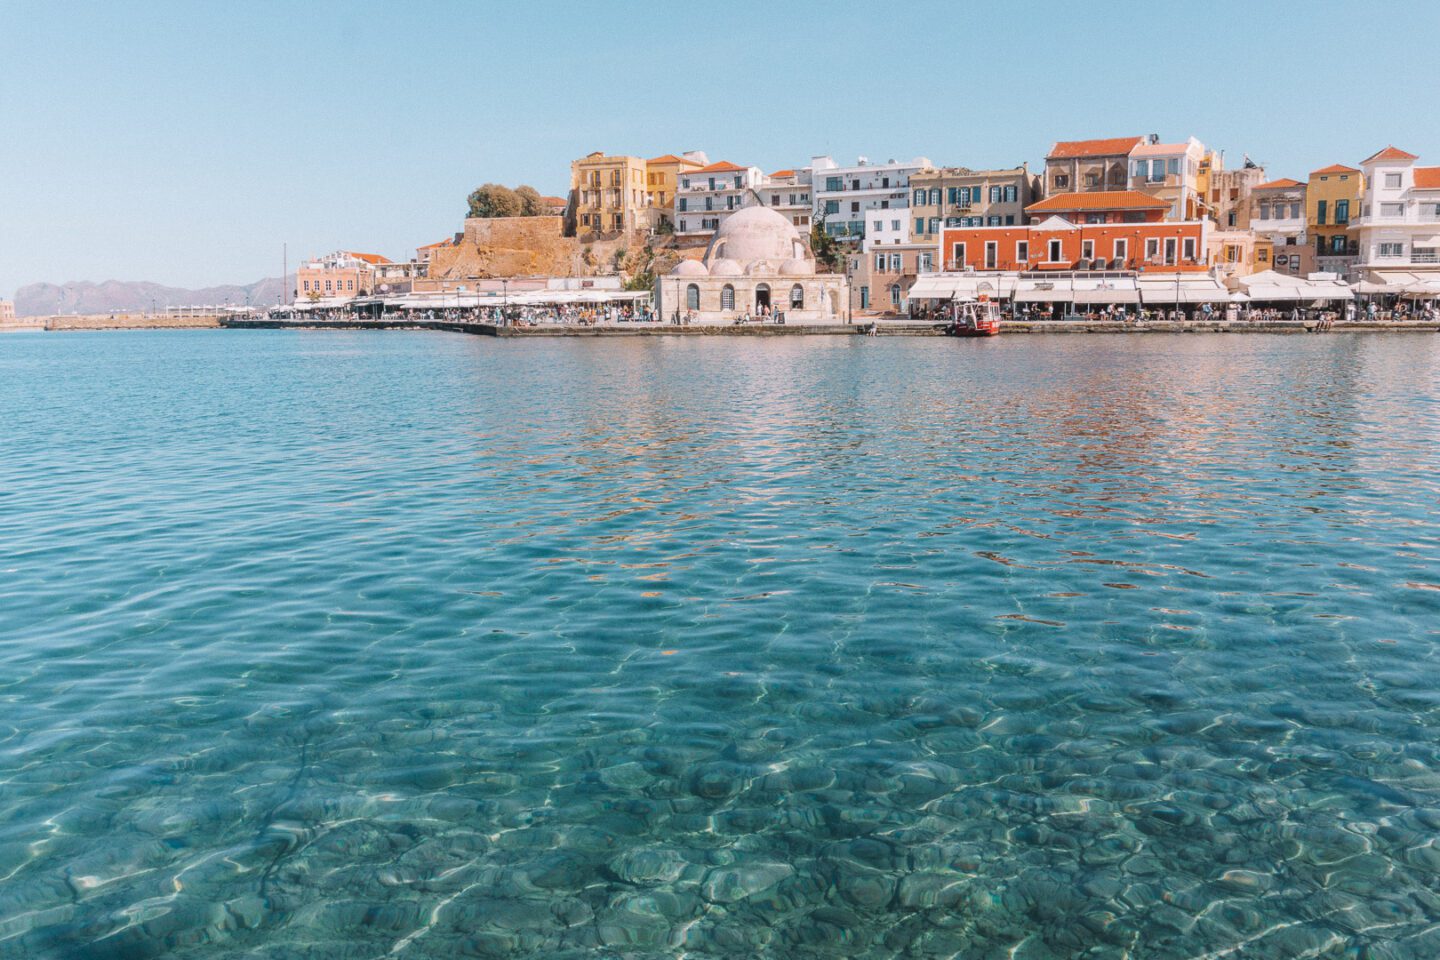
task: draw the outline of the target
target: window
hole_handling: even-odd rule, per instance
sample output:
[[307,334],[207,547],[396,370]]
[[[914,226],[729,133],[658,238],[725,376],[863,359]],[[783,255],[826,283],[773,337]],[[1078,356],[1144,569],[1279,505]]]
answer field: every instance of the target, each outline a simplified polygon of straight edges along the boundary
[[332,288],[332,281],[327,279],[325,282],[325,287],[326,291],[330,291]]
[[918,272],[931,272],[933,269],[933,255],[930,253],[921,253],[918,258]]
[[789,303],[791,309],[803,309],[804,305],[804,291],[802,285],[797,283],[793,285],[790,292]]
[[1048,242],[1048,261],[1052,263],[1057,263],[1062,261],[1062,242],[1058,239],[1053,239]]
[[1180,160],[1177,158],[1172,158],[1167,161],[1167,172],[1171,175],[1178,176],[1180,173]]
[[962,242],[953,243],[952,252],[952,261],[958,267],[963,267],[966,262],[966,244]]
[[681,182],[684,189],[690,189],[690,181],[688,177],[683,178]]
[[828,191],[843,191],[843,180],[839,177],[827,177],[825,189]]
[[308,291],[310,288],[310,282],[311,281],[307,280],[302,281],[303,285],[303,289]]
[[858,213],[860,209],[860,204],[856,201],[852,201],[850,207],[851,213]]
[[898,233],[901,229],[901,225],[902,221],[898,220],[891,220],[891,226],[892,232]]
[[939,231],[940,218],[936,217],[929,218],[928,227],[928,232],[933,234]]
[[992,215],[987,218],[987,226],[1001,226],[1001,218],[997,215]]
[[946,202],[951,205],[959,205],[960,188],[955,187],[951,187],[946,189]]
[[873,222],[873,229],[877,234],[883,230],[883,221],[878,220]]
[[1382,258],[1395,258],[1402,257],[1404,253],[1404,243],[1385,243],[1383,242],[1378,245],[1378,256]]
[[998,252],[998,242],[994,241],[987,241],[985,244],[985,268],[992,270],[997,268]]
[[1398,173],[1387,173],[1385,176],[1385,184],[1386,188],[1393,189],[1401,188],[1402,184],[1402,175]]
[[1158,159],[1152,163],[1150,173],[1148,177],[1148,182],[1156,183],[1163,182],[1165,175],[1165,161]]
[[1257,263],[1264,263],[1269,261],[1269,250],[1263,247],[1257,247],[1256,256]]
[[858,192],[861,188],[861,181],[858,179],[852,179],[851,184],[852,184],[851,189]]
[[938,188],[931,188],[928,193],[930,205],[939,205],[941,201],[941,190]]
[[1087,187],[1094,187],[1099,185],[1100,181],[1100,175],[1093,173],[1085,174],[1085,182]]
[[860,291],[860,306],[862,310],[869,309],[870,305],[870,292],[868,286],[861,286]]
[[924,218],[916,218],[914,228],[916,235],[923,235],[925,232],[926,222]]
[[1341,235],[1336,235],[1331,237],[1331,253],[1334,255],[1344,255],[1346,250],[1346,238]]
[[1018,266],[1023,269],[1028,262],[1029,258],[1028,241],[1020,241],[1016,243],[1015,258]]
[[1259,207],[1259,219],[1264,220],[1269,220],[1271,209],[1269,203],[1261,203]]
[[890,271],[898,273],[903,271],[903,255],[895,253],[889,255],[889,265]]
[[1165,265],[1175,265],[1177,246],[1176,237],[1165,238],[1164,244],[1165,254]]
[[730,311],[735,309],[735,295],[734,286],[727,284],[722,287],[720,298],[721,311]]
[[824,213],[828,215],[833,214],[837,214],[839,211],[839,201],[831,200],[826,200],[824,204]]
[[1389,218],[1402,218],[1404,215],[1404,203],[1381,203],[1381,216]]
[[915,206],[925,205],[927,193],[922,189],[916,189],[914,192],[913,202]]
[[743,177],[740,175],[736,175],[734,178],[734,185],[737,189],[743,187]]
[[1145,258],[1150,261],[1154,261],[1158,259],[1160,247],[1158,238],[1147,238],[1145,246]]
[[885,270],[886,256],[884,253],[877,253],[875,256],[875,269],[877,272]]
[[1081,258],[1085,260],[1090,260],[1094,259],[1095,240],[1087,240],[1082,241],[1081,250]]
[[989,189],[989,198],[991,203],[996,203],[1001,202],[1003,195],[1003,189],[999,186],[991,186]]
[[347,290],[353,291],[355,288],[354,280],[347,280]]
[[1146,178],[1148,171],[1148,161],[1143,159],[1135,161],[1133,168],[1133,176],[1137,178]]
[[1183,258],[1187,261],[1193,262],[1197,259],[1196,254],[1196,239],[1192,237],[1188,237],[1183,240],[1182,248],[1183,252]]
[[901,302],[901,287],[897,284],[892,284],[889,289],[890,295],[890,301],[893,306],[898,307]]
[[1106,214],[1102,213],[1089,213],[1085,215],[1085,223],[1090,224],[1104,224],[1106,221]]
[[1005,202],[1013,203],[1018,201],[1018,191],[1016,186],[1012,185],[1008,185],[1003,188],[1003,198]]
[[694,284],[687,285],[686,295],[687,309],[694,310],[699,310],[699,291],[698,286]]
[[711,191],[716,189],[716,181],[714,177],[708,177],[708,187]]
[[1336,200],[1334,215],[1334,224],[1341,225],[1348,223],[1349,219],[1349,199]]
[[1326,224],[1327,208],[1327,200],[1319,200],[1317,203],[1317,216],[1316,220],[1317,224],[1322,225]]
[[1053,178],[1053,184],[1056,189],[1068,189],[1069,185],[1069,175],[1055,175]]
[[678,198],[678,210],[682,212],[687,211],[688,207],[688,203],[687,198]]
[[1227,226],[1232,228],[1237,225],[1237,215],[1236,211],[1232,210],[1227,213]]

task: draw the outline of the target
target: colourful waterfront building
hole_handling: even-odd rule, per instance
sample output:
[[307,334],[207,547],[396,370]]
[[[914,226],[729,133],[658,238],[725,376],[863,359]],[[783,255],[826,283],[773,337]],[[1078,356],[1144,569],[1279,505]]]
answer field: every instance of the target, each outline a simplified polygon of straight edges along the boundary
[[366,296],[374,292],[377,265],[391,264],[389,259],[377,254],[348,251],[338,251],[331,254],[302,262],[296,272],[296,298],[302,300],[338,300]]
[[649,212],[649,226],[653,229],[660,229],[665,222],[674,225],[673,215],[676,197],[682,175],[706,167],[709,162],[704,152],[692,151],[682,155],[666,154],[646,160],[645,204]]
[[598,151],[571,163],[571,188],[575,201],[574,234],[583,239],[612,238],[645,227],[643,216],[646,207],[646,161],[634,156],[611,156]]
[[1025,208],[1038,197],[1039,180],[1023,164],[1015,168],[991,170],[974,170],[963,167],[927,168],[909,176],[911,233],[914,240],[932,244],[943,227],[990,226],[1016,225],[1025,223]]
[[1396,287],[1414,287],[1422,285],[1440,292],[1440,167],[1419,167],[1417,156],[1390,145],[1360,163],[1366,182],[1360,217],[1349,224],[1357,242],[1358,269],[1363,279]]
[[1160,143],[1158,136],[1152,136],[1130,150],[1130,189],[1152,194],[1168,201],[1170,205],[1169,218],[1176,220],[1195,220],[1206,216],[1209,206],[1201,181],[1202,164],[1206,169],[1205,181],[1208,185],[1209,155],[1203,144],[1193,137],[1179,143]]
[[1178,270],[1205,270],[1207,221],[1166,221],[1170,203],[1138,191],[1119,191],[1062,194],[1030,205],[1026,211],[1031,221],[1028,226],[943,228],[938,250],[947,270],[971,271]]
[[1350,233],[1350,222],[1359,215],[1364,192],[1364,176],[1360,169],[1340,164],[1333,164],[1311,172],[1306,191],[1306,210],[1307,230],[1315,249],[1317,268],[1321,271],[1347,275],[1358,259],[1358,241]]
[[1130,152],[1143,141],[1140,136],[1055,142],[1047,155],[1043,187],[1046,196],[1062,193],[1113,191],[1126,189]]
[[873,248],[868,252],[857,252],[849,256],[849,275],[852,317],[871,317],[903,315],[909,312],[908,294],[919,277],[937,272],[935,243],[918,241]]
[[1276,272],[1304,277],[1315,270],[1314,249],[1309,245],[1306,230],[1306,184],[1291,178],[1282,178],[1258,184],[1251,189],[1250,229],[1257,235],[1257,259],[1268,260]]
[[786,168],[772,173],[765,177],[756,192],[761,204],[786,217],[803,234],[809,234],[812,222],[812,193],[811,172],[809,168]]

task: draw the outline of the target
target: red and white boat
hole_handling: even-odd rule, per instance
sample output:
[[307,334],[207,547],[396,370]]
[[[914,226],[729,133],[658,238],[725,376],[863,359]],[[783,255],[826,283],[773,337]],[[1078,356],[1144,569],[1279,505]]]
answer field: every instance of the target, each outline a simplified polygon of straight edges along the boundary
[[988,337],[998,335],[1000,326],[1000,314],[998,304],[990,298],[989,293],[981,292],[976,299],[959,302],[952,301],[948,308],[951,314],[949,333],[954,336],[965,337]]

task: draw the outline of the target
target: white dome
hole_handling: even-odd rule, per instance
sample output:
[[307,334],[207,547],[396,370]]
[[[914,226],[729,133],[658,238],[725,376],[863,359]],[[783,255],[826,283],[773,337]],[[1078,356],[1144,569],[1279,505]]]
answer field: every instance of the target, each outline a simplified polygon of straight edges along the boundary
[[812,276],[816,273],[813,261],[802,259],[791,259],[782,264],[779,271],[781,275],[790,276]]
[[720,258],[745,263],[761,260],[785,261],[796,257],[800,238],[796,229],[785,216],[762,206],[750,206],[733,213],[722,222],[707,249],[704,260],[712,264]]
[[732,259],[726,258],[720,258],[709,263],[709,274],[712,276],[735,276],[737,277],[742,275],[742,269],[739,263]]
[[695,260],[686,259],[681,261],[670,271],[669,275],[675,277],[701,277],[706,276],[708,272],[704,264]]

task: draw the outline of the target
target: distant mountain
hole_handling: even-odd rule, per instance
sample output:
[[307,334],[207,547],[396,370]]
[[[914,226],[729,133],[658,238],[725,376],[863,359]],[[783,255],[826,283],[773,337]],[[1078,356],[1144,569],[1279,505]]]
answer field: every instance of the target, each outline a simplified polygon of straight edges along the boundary
[[17,316],[45,316],[67,314],[100,314],[147,311],[172,306],[207,305],[246,305],[264,306],[275,306],[284,290],[293,290],[294,278],[292,274],[287,285],[279,278],[268,278],[246,285],[226,285],[197,289],[183,289],[142,281],[71,282],[61,285],[38,283],[19,288],[14,299]]

